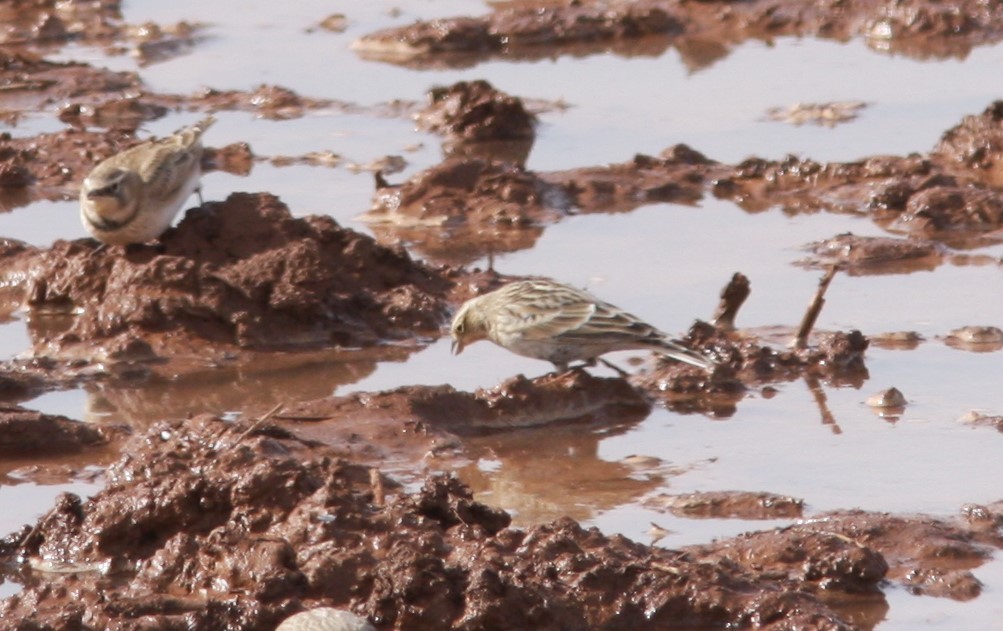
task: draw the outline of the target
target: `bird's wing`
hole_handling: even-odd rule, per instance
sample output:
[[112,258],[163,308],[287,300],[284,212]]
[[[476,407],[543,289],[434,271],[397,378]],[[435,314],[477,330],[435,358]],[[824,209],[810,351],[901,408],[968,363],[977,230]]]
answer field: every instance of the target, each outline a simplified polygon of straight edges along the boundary
[[146,158],[138,169],[139,175],[146,184],[146,195],[149,200],[163,200],[172,197],[189,179],[201,160],[201,151],[191,146],[180,146],[173,136],[157,142],[147,150]]
[[588,302],[577,302],[568,304],[563,304],[558,308],[551,308],[546,305],[532,308],[524,306],[516,309],[504,308],[500,318],[499,326],[510,335],[517,335],[525,339],[551,339],[578,329],[590,319],[596,310],[596,304]]
[[215,117],[210,116],[195,124],[189,126],[161,139],[148,141],[118,154],[106,161],[108,168],[133,168],[146,184],[145,193],[147,199],[155,201],[169,199],[186,183],[194,170],[199,168],[202,155],[201,136],[215,121]]

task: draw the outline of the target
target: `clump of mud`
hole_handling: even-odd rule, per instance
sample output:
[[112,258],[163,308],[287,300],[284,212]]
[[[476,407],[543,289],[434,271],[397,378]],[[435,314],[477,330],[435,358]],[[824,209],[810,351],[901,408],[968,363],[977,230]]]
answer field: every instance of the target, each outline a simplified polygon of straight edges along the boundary
[[[296,611],[322,606],[338,607],[366,617],[379,629],[549,629],[622,627],[655,630],[685,620],[693,626],[761,626],[765,628],[851,628],[801,585],[806,577],[765,570],[764,560],[794,570],[781,548],[759,547],[752,566],[742,559],[710,563],[693,551],[677,552],[645,546],[584,528],[567,518],[525,530],[511,529],[509,515],[474,501],[468,489],[454,479],[434,475],[413,495],[393,490],[378,473],[333,457],[328,449],[271,426],[235,426],[207,415],[155,427],[129,444],[122,460],[108,470],[108,487],[86,501],[66,493],[39,522],[8,537],[0,546],[8,576],[24,584],[23,591],[0,602],[0,615],[10,624],[42,629],[135,627],[164,629],[219,628],[269,629]],[[879,553],[828,534],[825,546],[802,546],[797,568],[824,568],[824,574],[811,579],[830,593],[873,595],[885,569]]]
[[546,226],[576,212],[625,212],[654,203],[696,204],[708,193],[731,201],[751,213],[778,207],[789,213],[824,211],[868,216],[883,229],[909,238],[879,239],[844,236],[810,246],[816,253],[806,264],[817,266],[835,264],[852,274],[879,274],[931,269],[946,260],[960,264],[981,262],[949,251],[998,243],[1003,233],[1003,207],[995,190],[1003,181],[1001,149],[1003,145],[1003,101],[947,131],[938,145],[926,155],[874,156],[853,162],[825,163],[791,155],[780,161],[751,158],[733,166],[720,163],[683,144],[670,147],[657,156],[639,155],[623,163],[550,172],[533,172],[504,161],[480,157],[454,158],[418,174],[400,186],[379,186],[369,216],[382,241],[412,244],[431,259],[463,263],[489,254],[532,247]]
[[[179,354],[198,355],[206,348],[273,349],[326,346],[359,347],[421,334],[435,334],[446,315],[446,295],[453,283],[435,271],[411,259],[405,252],[382,247],[368,237],[343,228],[326,215],[295,219],[278,199],[268,194],[233,194],[224,202],[212,202],[189,212],[179,226],[165,233],[158,244],[103,248],[93,241],[57,242],[49,249],[10,247],[0,265],[9,278],[20,279],[37,328],[33,341],[36,356],[121,360],[146,360]],[[55,326],[68,318],[51,314],[72,314],[64,331]],[[36,324],[48,317],[54,321],[48,330]]]
[[928,0],[912,0],[894,5],[878,2],[857,2],[826,4],[759,0],[737,3],[725,0],[688,3],[670,3],[653,0],[618,3],[601,0],[562,0],[542,3],[506,2],[487,15],[423,21],[370,33],[356,41],[353,47],[364,57],[415,67],[468,66],[486,58],[498,56],[520,59],[549,58],[556,54],[596,54],[612,51],[626,55],[660,55],[670,46],[676,47],[689,67],[697,69],[728,55],[728,48],[747,40],[791,36],[814,36],[842,41],[862,36],[874,49],[919,57],[964,57],[976,46],[997,41],[1003,36],[1003,10],[976,0],[968,0],[948,6]]
[[109,438],[104,429],[84,424],[61,416],[44,414],[19,407],[3,406],[0,410],[0,457],[9,458],[40,457],[62,455],[79,453],[86,449],[105,444]]
[[480,158],[451,158],[413,177],[403,184],[394,186],[385,185],[377,189],[371,209],[365,217],[380,242],[404,243],[437,260],[453,263],[465,263],[481,257],[484,253],[514,251],[531,247],[542,233],[545,225],[554,221],[566,211],[568,203],[560,188],[554,186],[516,165]]
[[929,271],[935,269],[944,259],[944,248],[937,242],[925,239],[882,237],[866,237],[845,233],[832,238],[806,245],[805,249],[812,255],[798,263],[807,267],[827,268],[833,265],[850,275],[862,275],[900,273],[910,273],[923,270]]
[[567,420],[600,419],[623,421],[630,418],[645,417],[650,410],[650,405],[644,396],[622,379],[593,377],[583,370],[574,370],[558,374],[549,374],[533,379],[516,376],[491,389],[480,389],[473,393],[458,391],[450,386],[407,386],[390,391],[358,393],[344,397],[322,399],[292,407],[287,413],[293,417],[302,416],[329,421],[341,419],[348,421],[364,415],[370,419],[381,417],[397,423],[422,423],[462,434],[487,430],[539,426]]
[[527,111],[520,99],[498,91],[487,81],[460,82],[447,87],[434,88],[429,94],[430,105],[415,117],[419,128],[443,134],[462,141],[519,140],[533,139],[535,132],[535,116]]

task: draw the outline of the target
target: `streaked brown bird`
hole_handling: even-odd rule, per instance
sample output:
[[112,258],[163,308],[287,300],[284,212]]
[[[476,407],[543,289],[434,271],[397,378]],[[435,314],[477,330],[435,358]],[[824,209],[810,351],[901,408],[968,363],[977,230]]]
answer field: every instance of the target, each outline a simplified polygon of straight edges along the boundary
[[469,344],[485,338],[519,355],[550,361],[560,373],[566,371],[570,362],[580,360],[591,366],[599,356],[609,352],[627,350],[652,350],[674,359],[711,371],[715,363],[637,317],[582,290],[550,280],[524,280],[511,283],[497,290],[471,299],[462,305],[452,321],[453,353],[458,355]]

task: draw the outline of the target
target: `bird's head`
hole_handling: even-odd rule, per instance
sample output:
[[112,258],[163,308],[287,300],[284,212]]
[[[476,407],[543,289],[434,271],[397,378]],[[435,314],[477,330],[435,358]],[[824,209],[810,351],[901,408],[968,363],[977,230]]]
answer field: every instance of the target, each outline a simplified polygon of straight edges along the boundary
[[456,355],[460,354],[466,346],[474,342],[487,338],[487,329],[483,311],[483,301],[479,298],[473,298],[464,303],[454,317],[451,327],[452,345],[452,352]]
[[141,196],[142,181],[134,171],[126,169],[113,169],[102,173],[93,173],[85,179],[81,194],[81,202],[85,208],[89,221],[97,227],[103,229],[110,229],[128,222],[136,213]]

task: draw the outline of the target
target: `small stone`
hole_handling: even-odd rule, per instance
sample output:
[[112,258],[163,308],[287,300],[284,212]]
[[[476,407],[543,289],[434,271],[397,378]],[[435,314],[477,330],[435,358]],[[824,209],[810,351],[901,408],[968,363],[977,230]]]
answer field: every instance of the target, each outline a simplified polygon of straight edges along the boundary
[[870,407],[883,409],[892,408],[904,408],[908,403],[903,394],[896,388],[892,387],[873,395],[867,399],[867,403]]
[[327,607],[321,607],[293,615],[285,620],[277,627],[275,631],[375,631],[374,627],[365,619],[348,611]]

